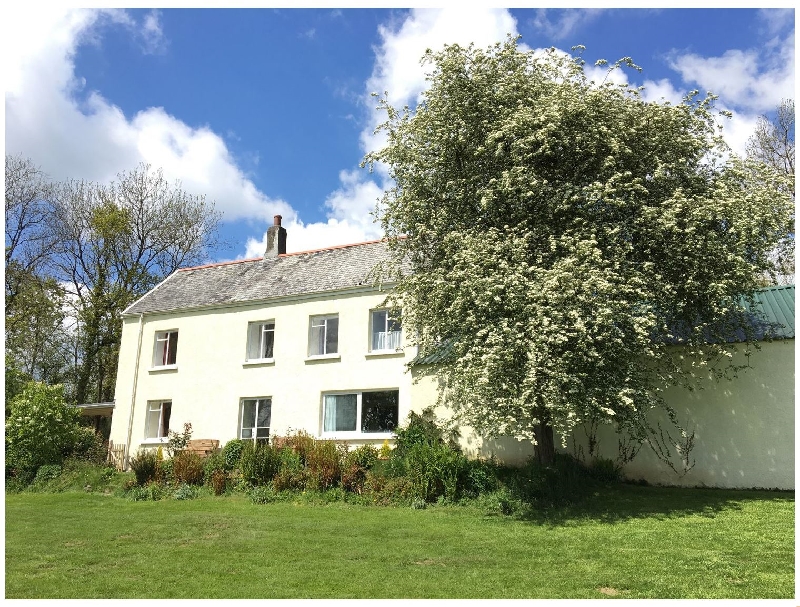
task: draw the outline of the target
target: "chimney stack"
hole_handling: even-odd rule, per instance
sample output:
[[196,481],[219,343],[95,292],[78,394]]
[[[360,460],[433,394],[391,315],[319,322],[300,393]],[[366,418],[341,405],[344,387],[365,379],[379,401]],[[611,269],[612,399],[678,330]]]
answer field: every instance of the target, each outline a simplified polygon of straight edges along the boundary
[[286,253],[286,238],[287,232],[285,228],[281,227],[282,215],[274,215],[274,224],[268,228],[267,235],[267,244],[264,259],[275,258],[279,255]]

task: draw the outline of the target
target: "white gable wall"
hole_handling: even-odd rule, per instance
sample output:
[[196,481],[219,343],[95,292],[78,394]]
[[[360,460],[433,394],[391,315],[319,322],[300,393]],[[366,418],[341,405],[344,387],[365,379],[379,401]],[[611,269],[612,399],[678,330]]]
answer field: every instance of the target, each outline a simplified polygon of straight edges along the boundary
[[[129,454],[134,454],[139,447],[156,447],[164,441],[144,440],[148,401],[172,401],[170,429],[181,432],[185,421],[193,425],[193,438],[218,439],[222,445],[239,434],[241,398],[272,398],[271,436],[302,428],[315,436],[322,435],[322,396],[326,391],[399,390],[399,421],[406,419],[411,406],[411,378],[403,366],[415,355],[416,350],[385,355],[370,355],[370,310],[381,307],[385,294],[367,288],[312,298],[285,298],[271,302],[159,315],[147,314],[141,320],[141,348],[139,342],[140,320],[138,316],[125,317],[115,397],[116,403],[110,439],[117,445],[127,444],[130,423]],[[339,314],[338,358],[308,360],[309,317],[324,314]],[[245,362],[248,322],[275,320],[274,363],[249,364]],[[178,330],[176,369],[153,369],[152,362],[156,331]],[[345,437],[352,445],[365,442],[381,443],[384,435]],[[135,398],[131,419],[131,401]]]

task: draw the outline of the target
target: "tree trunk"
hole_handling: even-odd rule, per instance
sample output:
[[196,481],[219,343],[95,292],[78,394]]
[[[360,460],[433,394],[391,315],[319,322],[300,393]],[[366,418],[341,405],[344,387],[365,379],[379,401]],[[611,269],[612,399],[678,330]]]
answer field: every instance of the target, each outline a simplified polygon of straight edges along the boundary
[[541,421],[534,429],[536,441],[535,452],[535,456],[539,464],[545,466],[549,466],[553,464],[555,455],[554,438],[554,434],[552,426],[546,421]]

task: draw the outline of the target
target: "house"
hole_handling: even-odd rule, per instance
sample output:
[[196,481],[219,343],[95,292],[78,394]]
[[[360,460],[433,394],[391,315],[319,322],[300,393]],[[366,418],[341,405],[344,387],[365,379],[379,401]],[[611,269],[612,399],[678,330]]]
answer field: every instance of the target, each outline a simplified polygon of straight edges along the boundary
[[124,311],[111,438],[115,446],[125,445],[127,454],[166,443],[169,430],[181,431],[184,423],[192,423],[193,437],[216,439],[222,444],[233,438],[256,440],[301,429],[318,437],[346,441],[352,445],[368,442],[380,445],[407,416],[412,407],[411,378],[404,365],[413,357],[403,338],[402,321],[383,305],[387,293],[374,285],[376,263],[388,259],[387,242],[377,241],[286,255],[286,232],[278,215],[269,230],[266,257],[178,270]]
[[[232,438],[260,440],[301,429],[319,438],[380,445],[408,415],[435,403],[439,388],[433,378],[420,376],[421,368],[407,365],[419,354],[403,336],[402,320],[384,306],[390,282],[376,287],[381,262],[390,260],[386,241],[376,241],[292,254],[286,254],[286,232],[278,215],[268,231],[266,256],[261,258],[180,269],[125,310],[110,439],[118,449],[123,446],[127,455],[166,443],[169,430],[180,431],[185,423],[192,423],[194,438],[216,439],[223,445]],[[750,363],[754,368],[734,382],[712,383],[694,394],[675,389],[667,398],[694,432],[696,466],[680,479],[644,450],[625,469],[627,475],[665,484],[793,488],[794,476],[794,287],[764,291],[764,312],[787,327],[781,338],[765,344]],[[496,456],[509,463],[523,462],[533,451],[532,444],[508,438],[485,439],[462,427],[462,447],[469,456]],[[600,428],[601,455],[615,458],[618,439],[606,428]],[[580,436],[570,437],[572,448],[578,449]]]

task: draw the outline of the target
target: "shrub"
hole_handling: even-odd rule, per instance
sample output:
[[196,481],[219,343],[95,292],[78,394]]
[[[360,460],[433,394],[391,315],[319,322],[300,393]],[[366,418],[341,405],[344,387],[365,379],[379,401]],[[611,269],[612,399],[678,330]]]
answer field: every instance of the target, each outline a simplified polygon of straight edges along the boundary
[[614,461],[607,458],[595,457],[592,461],[588,468],[590,476],[601,482],[610,483],[620,482],[622,479],[622,468]]
[[407,448],[405,455],[407,466],[407,475],[414,489],[416,496],[428,501],[432,501],[443,495],[449,500],[455,500],[459,489],[459,478],[466,469],[467,461],[463,455],[444,444],[416,443]]
[[173,474],[174,482],[178,484],[201,485],[204,480],[203,459],[199,454],[188,451],[180,451],[172,459]]
[[290,449],[299,456],[301,463],[303,467],[307,466],[307,456],[316,442],[314,438],[304,431],[301,430],[289,435],[282,437],[276,436],[270,441],[277,450]]
[[596,482],[585,467],[573,457],[566,454],[557,453],[552,466],[542,466],[533,457],[521,468],[507,474],[506,484],[514,495],[526,502],[539,502],[549,505],[553,505],[576,502],[583,498],[596,486]]
[[279,471],[281,466],[280,451],[265,443],[258,443],[248,442],[244,447],[242,451],[239,466],[244,480],[253,486],[264,485],[270,482]]
[[150,482],[146,487],[149,497],[153,501],[157,501],[161,500],[164,496],[166,491],[163,485],[159,483],[155,482]]
[[173,495],[176,500],[188,500],[195,499],[198,495],[198,491],[197,487],[184,483],[175,491]]
[[363,492],[366,476],[366,472],[372,468],[378,461],[378,451],[372,445],[364,445],[356,449],[347,453],[344,458],[341,468],[341,483],[343,488],[348,491],[359,494]]
[[220,496],[225,492],[226,488],[227,480],[227,476],[225,471],[220,469],[215,469],[212,473],[210,479],[210,483],[215,496]]
[[174,459],[168,459],[165,460],[158,461],[157,480],[166,484],[172,484],[174,481]]
[[33,483],[36,485],[43,485],[56,478],[62,473],[62,466],[57,464],[47,464],[42,466],[37,471]]
[[427,505],[425,500],[420,498],[414,498],[411,503],[411,508],[414,509],[425,509]]
[[308,478],[299,454],[292,449],[285,447],[279,450],[280,464],[280,468],[277,474],[273,478],[273,486],[276,491],[294,490],[296,491],[305,489]]
[[392,450],[392,456],[399,457],[404,457],[410,448],[415,445],[432,445],[448,444],[453,450],[457,450],[457,433],[454,428],[436,420],[432,407],[428,407],[419,414],[412,411],[409,415],[407,424],[395,430],[396,437],[394,450]]
[[127,494],[128,499],[135,501],[146,501],[150,499],[149,493],[146,487],[137,485],[130,488]]
[[367,495],[371,496],[373,503],[380,505],[409,505],[413,498],[414,489],[408,478],[402,476],[396,477],[388,477],[369,471],[366,475],[364,490]]
[[318,441],[314,440],[306,454],[306,469],[308,477],[308,488],[319,491],[323,491],[334,487],[341,477],[341,451],[335,443],[328,441]]
[[13,470],[15,476],[22,482],[29,482],[41,465],[62,463],[66,454],[72,450],[81,427],[79,423],[80,412],[77,408],[68,407],[63,398],[63,386],[49,386],[43,383],[31,381],[26,383],[20,392],[11,401],[9,414],[5,426],[5,446],[6,468]]
[[175,432],[171,430],[168,433],[168,437],[167,450],[170,456],[173,457],[178,453],[184,450],[191,439],[192,431],[192,424],[187,422],[188,423],[184,423],[184,428],[182,433]]
[[150,481],[156,479],[157,465],[157,456],[155,452],[151,450],[146,450],[140,449],[134,457],[130,458],[129,464],[136,478],[136,481],[139,486],[143,486]]
[[164,495],[164,487],[160,484],[151,482],[144,486],[137,485],[130,488],[127,493],[127,497],[133,501],[158,501],[162,499]]
[[70,457],[83,459],[92,463],[100,465],[105,464],[107,459],[107,443],[103,440],[102,436],[98,434],[91,428],[85,427],[81,427],[77,433],[71,450]]
[[274,490],[267,486],[260,486],[252,489],[249,493],[249,497],[254,504],[267,504],[276,501],[277,496]]
[[481,494],[477,500],[477,506],[485,510],[488,515],[502,515],[509,516],[524,509],[524,504],[507,489],[504,488],[490,493]]
[[226,443],[222,450],[222,457],[223,457],[226,470],[230,471],[236,468],[239,463],[242,451],[246,442],[239,439],[233,439]]
[[216,452],[204,458],[203,462],[204,476],[204,480],[205,484],[210,484],[212,475],[217,471],[225,471],[225,460],[223,454],[220,452]]
[[463,492],[470,497],[475,497],[479,495],[497,490],[499,486],[498,473],[498,465],[493,459],[487,460],[474,459],[466,461],[463,476]]

